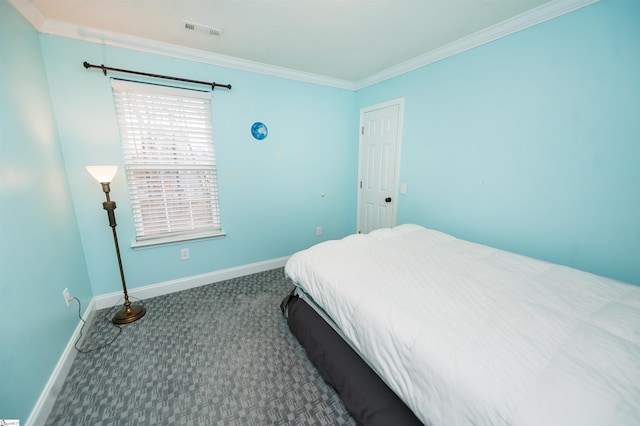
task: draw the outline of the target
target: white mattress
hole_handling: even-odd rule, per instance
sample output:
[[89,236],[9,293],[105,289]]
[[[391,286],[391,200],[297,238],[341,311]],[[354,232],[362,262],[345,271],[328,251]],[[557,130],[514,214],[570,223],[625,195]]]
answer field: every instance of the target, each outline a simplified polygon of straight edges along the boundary
[[322,243],[293,255],[286,264],[285,273],[318,303],[336,323],[350,342],[372,367],[424,423],[436,425],[640,425],[640,287],[457,239],[452,236],[415,225],[402,225]]

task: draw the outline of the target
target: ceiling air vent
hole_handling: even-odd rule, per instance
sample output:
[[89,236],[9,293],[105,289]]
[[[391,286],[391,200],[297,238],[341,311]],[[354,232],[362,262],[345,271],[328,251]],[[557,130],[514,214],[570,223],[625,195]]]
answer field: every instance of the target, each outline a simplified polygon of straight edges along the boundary
[[184,28],[188,30],[199,32],[203,33],[210,36],[221,37],[224,31],[224,30],[206,26],[192,22],[188,21],[184,21]]

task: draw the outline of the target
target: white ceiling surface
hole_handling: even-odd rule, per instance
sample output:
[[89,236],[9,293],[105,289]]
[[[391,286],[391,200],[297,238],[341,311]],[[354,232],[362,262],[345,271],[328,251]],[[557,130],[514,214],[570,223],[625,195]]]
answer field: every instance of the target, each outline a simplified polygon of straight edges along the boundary
[[[539,23],[592,3],[598,0],[8,0],[41,32],[165,54],[226,66],[355,90]],[[222,36],[218,37],[184,29],[184,20],[224,30]],[[126,68],[126,64],[103,64],[107,66]]]

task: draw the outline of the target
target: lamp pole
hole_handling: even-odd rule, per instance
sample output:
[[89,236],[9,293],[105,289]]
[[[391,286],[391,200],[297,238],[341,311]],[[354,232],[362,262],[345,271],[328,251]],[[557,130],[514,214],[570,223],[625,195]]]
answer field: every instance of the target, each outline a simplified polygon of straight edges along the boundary
[[117,166],[87,166],[86,169],[101,185],[106,196],[106,200],[103,204],[103,208],[107,211],[109,221],[109,225],[112,229],[122,285],[125,300],[123,309],[117,312],[112,319],[112,323],[117,324],[127,324],[135,321],[143,317],[146,313],[146,309],[142,306],[132,305],[129,300],[118,242],[116,227],[117,226],[115,216],[116,203],[110,199],[110,183],[117,171]]
[[109,221],[109,225],[112,229],[115,247],[122,284],[125,302],[124,303],[124,308],[116,313],[112,320],[113,324],[127,324],[135,321],[143,317],[146,313],[146,309],[141,306],[132,306],[129,300],[120,252],[119,247],[116,229],[117,224],[115,218],[116,203],[110,200],[110,183],[101,182],[102,188],[106,196],[106,200],[103,204],[103,208],[107,211]]

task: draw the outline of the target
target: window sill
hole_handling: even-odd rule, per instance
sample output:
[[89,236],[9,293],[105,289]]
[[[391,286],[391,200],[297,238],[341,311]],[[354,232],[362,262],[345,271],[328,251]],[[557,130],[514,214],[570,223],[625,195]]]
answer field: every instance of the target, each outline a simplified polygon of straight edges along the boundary
[[161,245],[175,244],[189,241],[213,238],[217,238],[227,236],[224,231],[220,230],[220,231],[205,232],[192,234],[180,235],[156,238],[133,242],[131,245],[132,248],[142,248]]

